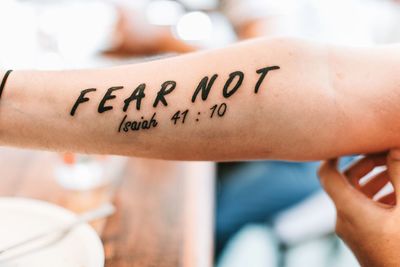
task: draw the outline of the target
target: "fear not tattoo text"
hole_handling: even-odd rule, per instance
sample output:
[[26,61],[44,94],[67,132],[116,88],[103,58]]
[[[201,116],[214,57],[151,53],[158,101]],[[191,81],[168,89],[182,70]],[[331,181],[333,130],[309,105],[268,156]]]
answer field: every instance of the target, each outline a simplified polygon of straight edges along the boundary
[[[128,119],[128,111],[132,105],[139,112],[142,107],[142,102],[146,97],[146,83],[141,83],[134,89],[129,97],[123,99],[122,108],[122,112],[126,113],[118,125],[118,132],[126,132],[152,129],[159,126],[159,122],[157,119],[157,112],[154,111],[152,115],[146,118],[142,115],[138,115],[136,119],[132,120]],[[229,99],[240,89],[245,78],[245,74],[241,71],[235,71],[230,73],[228,77],[224,77],[225,80],[222,89],[222,95],[224,99]],[[215,74],[210,77],[206,76],[199,81],[191,96],[190,102],[195,103],[200,97],[202,101],[206,101],[215,82],[219,78],[219,74]],[[152,100],[152,105],[155,110],[160,106],[168,106],[168,96],[172,94],[177,87],[177,82],[173,80],[163,81],[158,91]],[[114,92],[125,88],[122,86],[114,86],[107,89],[97,106],[97,112],[102,114],[113,109],[112,100],[117,98]],[[78,108],[84,103],[90,101],[90,95],[95,93],[98,89],[94,88],[89,88],[81,91],[70,111],[70,116],[76,116]],[[252,90],[257,94],[262,86],[266,78],[270,72],[281,68],[278,66],[269,66],[256,70],[258,77],[256,82]],[[174,111],[171,119],[176,126],[177,120],[181,118],[183,124],[186,120],[190,109]],[[213,118],[217,104],[210,108],[213,112],[209,118]],[[224,108],[224,115],[227,108],[227,104],[223,103],[219,105]],[[196,121],[198,122],[201,111],[197,111]]]

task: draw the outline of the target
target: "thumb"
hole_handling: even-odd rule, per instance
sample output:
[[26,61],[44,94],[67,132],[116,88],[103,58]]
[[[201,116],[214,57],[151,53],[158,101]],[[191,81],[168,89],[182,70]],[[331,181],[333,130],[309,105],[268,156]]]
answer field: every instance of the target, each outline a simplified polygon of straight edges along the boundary
[[343,174],[339,172],[337,167],[338,159],[334,159],[332,160],[326,161],[322,164],[320,168],[319,173],[321,184],[324,189],[332,199],[338,211],[347,216],[356,218],[368,211],[374,209],[370,207],[374,204],[360,192],[354,188]]

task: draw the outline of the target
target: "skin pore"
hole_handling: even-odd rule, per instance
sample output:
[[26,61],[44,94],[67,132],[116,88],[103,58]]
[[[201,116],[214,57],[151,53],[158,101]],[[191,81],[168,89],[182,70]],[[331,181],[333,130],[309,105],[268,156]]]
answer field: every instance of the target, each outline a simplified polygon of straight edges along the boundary
[[397,118],[400,78],[396,71],[400,65],[399,47],[361,48],[335,47],[293,39],[280,38],[251,41],[225,48],[132,65],[104,69],[64,71],[16,71],[11,74],[0,102],[0,144],[54,150],[63,150],[93,153],[104,153],[179,160],[205,160],[272,159],[305,160],[322,159],[352,153],[362,153],[385,150],[399,144],[398,132],[400,125]]

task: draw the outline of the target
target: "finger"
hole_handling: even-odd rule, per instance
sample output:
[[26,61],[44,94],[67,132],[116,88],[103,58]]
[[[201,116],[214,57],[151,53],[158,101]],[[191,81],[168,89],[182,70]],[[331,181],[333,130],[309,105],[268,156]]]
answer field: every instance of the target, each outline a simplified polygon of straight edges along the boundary
[[388,170],[389,177],[392,183],[397,197],[399,197],[400,195],[400,151],[399,149],[395,149],[390,151],[387,162]]
[[364,216],[366,211],[371,211],[376,208],[373,201],[364,196],[362,193],[353,188],[345,176],[340,173],[337,168],[337,159],[324,162],[321,166],[319,172],[320,179],[322,186],[331,198],[335,204],[336,208],[346,215],[353,217]]
[[345,175],[353,186],[359,189],[360,187],[359,180],[372,171],[375,167],[386,165],[387,153],[380,153],[378,154],[374,154],[368,155],[351,165],[344,173]]
[[377,200],[378,202],[389,205],[393,206],[396,205],[396,196],[395,192],[391,192],[391,193],[382,197]]
[[388,171],[384,171],[374,176],[367,182],[363,185],[362,185],[360,189],[367,197],[372,198],[377,193],[390,181]]
[[337,163],[338,159],[333,159],[323,162],[321,165],[318,173],[320,180],[322,186],[327,193],[332,199],[335,203],[342,198],[339,191],[343,187],[347,192],[347,186],[342,176],[337,169]]

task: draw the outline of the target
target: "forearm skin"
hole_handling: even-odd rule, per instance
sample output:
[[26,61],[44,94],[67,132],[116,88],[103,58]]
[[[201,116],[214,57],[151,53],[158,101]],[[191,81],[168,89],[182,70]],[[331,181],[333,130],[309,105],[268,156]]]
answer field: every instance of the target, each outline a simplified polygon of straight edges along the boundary
[[[351,56],[352,51],[293,39],[261,39],[221,49],[110,69],[50,72],[32,71],[16,71],[11,77],[0,103],[0,140],[3,145],[92,153],[101,153],[180,160],[218,160],[267,159],[307,160],[322,159],[345,154],[383,150],[397,143],[397,128],[391,131],[387,124],[391,122],[387,115],[392,112],[386,101],[393,102],[394,85],[382,91],[383,96],[377,101],[376,95],[381,93],[371,90],[365,91],[366,84],[358,79],[370,71],[364,64],[370,60],[377,60],[376,64],[384,64],[368,53]],[[389,78],[383,74],[367,82],[379,86],[388,86],[384,79]],[[381,104],[389,110],[376,113]],[[357,71],[352,68],[362,61]]]

